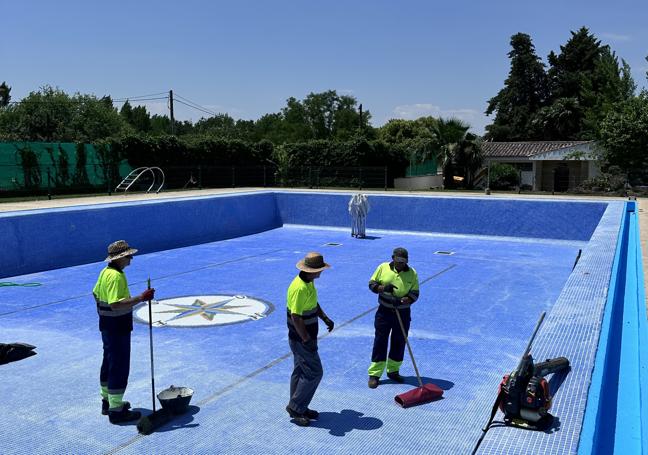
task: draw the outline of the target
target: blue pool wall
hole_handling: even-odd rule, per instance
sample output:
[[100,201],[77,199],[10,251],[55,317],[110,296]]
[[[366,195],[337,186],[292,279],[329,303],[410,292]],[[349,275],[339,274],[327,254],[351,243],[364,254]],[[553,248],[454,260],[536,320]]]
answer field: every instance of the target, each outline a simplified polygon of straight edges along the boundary
[[[366,226],[376,229],[474,235],[519,237],[586,241],[590,239],[608,204],[600,202],[589,202],[471,198],[458,198],[411,196],[369,195],[370,209]],[[341,227],[351,226],[348,210],[349,194],[277,193],[277,206],[283,223]]]
[[588,403],[594,404],[586,408],[578,453],[600,455],[615,453],[623,454],[632,453],[648,455],[648,320],[646,314],[646,302],[643,278],[643,270],[636,202],[628,202],[626,206],[618,238],[616,252],[591,384],[588,394]]
[[0,258],[0,277],[13,276],[100,261],[107,257],[107,244],[119,239],[125,239],[143,254],[248,235],[276,228],[281,226],[273,193],[258,193],[226,197],[195,198],[183,200],[169,200],[81,206],[72,208],[0,213],[0,238],[2,242],[2,254]]
[[[125,239],[143,253],[147,253],[248,235],[290,224],[344,227],[351,226],[348,211],[349,194],[260,192],[254,193],[178,199],[82,206],[72,208],[0,213],[0,236],[3,252],[0,258],[0,277],[14,276],[93,262],[105,258],[107,244],[118,239]],[[590,202],[537,201],[369,195],[371,207],[367,224],[369,228],[456,234],[522,237],[588,241],[606,208],[606,203]]]

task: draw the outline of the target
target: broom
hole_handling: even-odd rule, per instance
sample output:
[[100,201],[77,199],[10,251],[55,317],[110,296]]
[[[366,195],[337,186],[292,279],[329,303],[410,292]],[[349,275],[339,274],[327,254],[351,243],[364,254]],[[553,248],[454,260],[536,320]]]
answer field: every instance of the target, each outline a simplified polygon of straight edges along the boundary
[[406,408],[417,405],[427,403],[439,398],[443,395],[443,390],[434,384],[423,384],[422,380],[417,367],[400,314],[397,308],[394,308],[406,345],[414,367],[419,384],[419,387],[416,388],[402,394],[395,396],[395,400],[401,407]]

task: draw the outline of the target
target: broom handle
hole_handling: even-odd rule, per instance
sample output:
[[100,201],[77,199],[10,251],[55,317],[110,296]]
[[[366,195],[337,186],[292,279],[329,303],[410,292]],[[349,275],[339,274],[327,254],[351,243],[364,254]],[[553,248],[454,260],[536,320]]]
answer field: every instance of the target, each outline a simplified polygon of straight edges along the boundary
[[[152,404],[153,412],[156,412],[155,397],[154,369],[153,350],[153,346],[152,323],[152,314],[151,301],[149,298],[148,302],[149,324],[150,364],[151,362],[151,374],[152,396]],[[151,289],[151,281],[149,276],[147,283],[147,289]]]
[[406,334],[404,326],[399,312],[397,308],[394,308],[398,321],[408,349],[417,377],[420,387],[423,387],[423,383],[416,364],[412,350],[409,343],[407,334]]

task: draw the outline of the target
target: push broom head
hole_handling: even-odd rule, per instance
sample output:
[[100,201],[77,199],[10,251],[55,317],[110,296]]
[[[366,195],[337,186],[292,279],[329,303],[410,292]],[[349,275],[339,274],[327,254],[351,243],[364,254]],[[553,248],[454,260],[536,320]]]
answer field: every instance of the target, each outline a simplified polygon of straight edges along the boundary
[[145,435],[149,435],[162,426],[169,422],[173,418],[173,414],[169,411],[165,409],[160,409],[146,416],[141,417],[137,425],[138,433]]
[[443,390],[434,384],[425,384],[422,386],[411,390],[402,394],[395,396],[395,400],[401,407],[406,408],[430,402],[441,398],[443,394]]

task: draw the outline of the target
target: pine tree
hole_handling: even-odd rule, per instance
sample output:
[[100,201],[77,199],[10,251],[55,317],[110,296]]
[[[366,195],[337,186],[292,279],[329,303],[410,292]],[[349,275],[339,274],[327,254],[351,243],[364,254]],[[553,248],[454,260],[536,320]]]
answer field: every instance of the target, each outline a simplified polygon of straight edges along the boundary
[[496,111],[496,115],[492,125],[486,127],[487,132],[486,137],[491,140],[504,141],[526,140],[533,139],[532,132],[529,124],[535,113],[546,104],[548,93],[547,77],[545,72],[544,65],[535,53],[535,48],[529,35],[521,33],[511,36],[511,43],[512,49],[508,55],[511,61],[511,69],[503,87],[495,97],[490,99],[486,112],[487,116]]
[[3,82],[0,86],[0,107],[4,107],[8,105],[11,99],[10,93],[11,89],[6,83],[7,82]]

